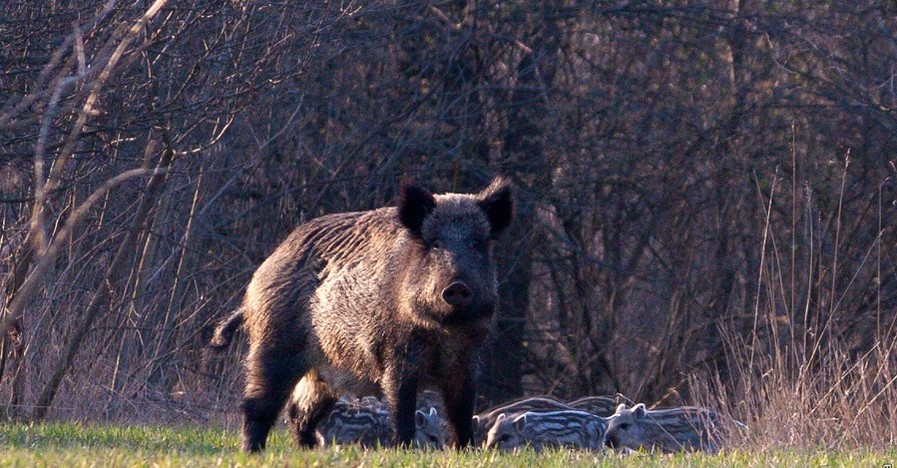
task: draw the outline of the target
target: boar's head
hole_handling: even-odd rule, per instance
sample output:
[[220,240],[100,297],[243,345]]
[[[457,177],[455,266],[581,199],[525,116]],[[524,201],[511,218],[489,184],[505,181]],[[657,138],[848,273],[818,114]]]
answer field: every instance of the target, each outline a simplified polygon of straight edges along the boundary
[[496,268],[492,253],[493,245],[513,219],[514,205],[510,181],[496,177],[488,187],[476,194],[444,194],[434,195],[419,186],[409,183],[403,184],[397,211],[399,220],[406,230],[410,246],[405,252],[403,282],[401,286],[403,313],[410,314],[416,320],[444,326],[475,324],[491,320],[497,299]]

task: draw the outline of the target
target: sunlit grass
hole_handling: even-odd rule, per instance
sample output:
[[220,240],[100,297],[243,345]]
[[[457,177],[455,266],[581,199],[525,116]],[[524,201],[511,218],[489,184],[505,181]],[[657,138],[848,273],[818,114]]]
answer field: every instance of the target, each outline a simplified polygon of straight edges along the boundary
[[238,435],[233,431],[216,428],[137,426],[107,426],[91,424],[49,423],[34,426],[18,425],[0,425],[0,465],[5,466],[243,466],[251,465],[284,466],[355,466],[376,467],[399,466],[536,466],[553,467],[582,466],[880,466],[897,461],[897,450],[878,453],[860,451],[833,453],[814,451],[737,451],[718,455],[698,454],[661,455],[642,453],[624,456],[609,451],[598,453],[562,450],[537,453],[527,449],[516,453],[498,453],[491,451],[433,451],[365,450],[355,447],[347,447],[312,450],[297,450],[284,432],[278,431],[273,434],[267,451],[258,457],[240,453]]

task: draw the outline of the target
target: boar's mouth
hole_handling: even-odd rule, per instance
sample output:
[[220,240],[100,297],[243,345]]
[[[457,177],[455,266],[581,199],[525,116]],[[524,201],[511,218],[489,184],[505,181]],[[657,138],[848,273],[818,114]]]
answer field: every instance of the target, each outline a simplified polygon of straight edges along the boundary
[[439,313],[431,315],[431,318],[443,326],[454,326],[473,325],[490,320],[494,312],[494,305],[489,302],[471,304],[464,308],[449,308]]

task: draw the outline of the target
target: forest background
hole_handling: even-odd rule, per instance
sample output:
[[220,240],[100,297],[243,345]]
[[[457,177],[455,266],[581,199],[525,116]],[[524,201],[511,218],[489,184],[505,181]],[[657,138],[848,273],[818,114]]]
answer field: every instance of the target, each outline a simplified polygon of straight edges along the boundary
[[6,418],[207,422],[236,419],[243,340],[223,357],[210,356],[202,349],[214,324],[237,306],[252,272],[295,225],[322,214],[379,207],[395,202],[399,178],[409,176],[437,192],[478,190],[496,173],[513,177],[520,209],[517,221],[499,249],[501,311],[483,371],[482,405],[525,394],[549,393],[564,397],[619,393],[632,400],[664,405],[707,404],[751,424],[753,435],[780,445],[810,440],[826,446],[894,444],[897,425],[897,332],[897,225],[897,82],[897,4],[891,1],[638,0],[576,1],[338,1],[142,0],[12,1],[0,3],[0,304],[3,308],[0,405]]

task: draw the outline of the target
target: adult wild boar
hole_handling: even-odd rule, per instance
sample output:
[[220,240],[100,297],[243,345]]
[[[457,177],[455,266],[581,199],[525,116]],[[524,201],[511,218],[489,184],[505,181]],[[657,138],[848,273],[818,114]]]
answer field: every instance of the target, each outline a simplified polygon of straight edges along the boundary
[[457,446],[470,445],[479,353],[491,328],[496,300],[496,269],[491,246],[513,220],[513,202],[510,182],[499,177],[478,194],[433,194],[415,184],[403,184],[397,206],[368,211],[326,215],[299,226],[259,267],[248,286],[241,310],[222,325],[231,327],[223,334],[232,333],[240,314],[250,342],[245,364],[246,384],[243,401],[243,449],[251,452],[263,450],[270,429],[288,399],[288,421],[299,446],[314,446],[316,425],[342,393],[381,394],[390,410],[397,444],[409,445],[414,439],[416,400],[419,389],[430,386],[441,391]]

